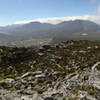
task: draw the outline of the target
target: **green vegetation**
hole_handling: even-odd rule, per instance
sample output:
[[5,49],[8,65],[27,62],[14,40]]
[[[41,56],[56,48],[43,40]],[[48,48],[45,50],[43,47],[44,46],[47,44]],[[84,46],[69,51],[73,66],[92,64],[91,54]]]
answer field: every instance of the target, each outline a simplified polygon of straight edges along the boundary
[[[21,48],[15,47],[0,47],[0,79],[10,77],[8,78],[13,78],[16,76],[20,76],[29,71],[31,71],[42,70],[47,69],[49,73],[51,70],[56,71],[60,73],[65,73],[65,75],[69,73],[77,72],[76,71],[76,70],[80,72],[81,73],[83,73],[83,70],[86,68],[91,68],[96,62],[100,61],[100,42],[86,41],[82,40],[84,41],[69,41],[63,42],[60,44],[55,45],[57,46],[53,46],[47,45],[49,46],[43,46],[43,48],[41,49],[31,48],[33,47],[28,48],[20,47]],[[100,68],[98,65],[97,69],[100,70]],[[3,73],[3,77],[2,75]]]
[[[100,65],[97,65],[93,70],[93,66],[99,63],[100,61],[100,44],[99,42],[87,41],[69,41],[65,42],[60,43],[62,44],[51,45],[47,45],[40,48],[31,48],[33,47],[28,48],[20,47],[22,48],[6,47],[0,47],[1,48],[0,61],[0,87],[1,87],[5,90],[10,91],[8,92],[18,91],[19,94],[24,95],[34,95],[35,93],[40,94],[51,92],[51,96],[46,98],[52,99],[54,97],[55,99],[61,97],[61,100],[78,100],[81,98],[80,95],[83,95],[84,97],[88,95],[92,97],[98,96],[99,94],[98,90],[99,92],[98,86],[99,88],[98,80],[99,82],[99,77]],[[92,84],[95,79],[97,83]],[[69,95],[71,96],[67,98],[68,94]],[[97,87],[93,86],[97,85]]]
[[90,95],[94,96],[96,92],[95,91],[94,87],[90,86],[78,86],[72,90],[73,95],[74,94],[78,94],[79,91],[84,91],[88,93]]
[[7,85],[4,81],[0,81],[0,87],[5,87]]
[[36,91],[41,94],[42,93],[47,90],[44,88],[35,88],[32,90]]

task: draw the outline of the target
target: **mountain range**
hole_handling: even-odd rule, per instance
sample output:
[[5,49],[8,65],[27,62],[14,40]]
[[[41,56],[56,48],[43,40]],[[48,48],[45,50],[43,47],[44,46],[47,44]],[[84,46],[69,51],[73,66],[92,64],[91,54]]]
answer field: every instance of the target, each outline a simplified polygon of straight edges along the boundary
[[9,42],[18,41],[16,42],[24,41],[32,39],[45,39],[49,38],[54,39],[58,39],[62,38],[69,39],[91,39],[98,40],[100,36],[100,25],[97,24],[93,22],[86,20],[75,20],[73,21],[64,21],[58,24],[41,23],[39,22],[33,22],[26,24],[17,25],[13,25],[2,27],[0,27],[0,43],[5,42]]

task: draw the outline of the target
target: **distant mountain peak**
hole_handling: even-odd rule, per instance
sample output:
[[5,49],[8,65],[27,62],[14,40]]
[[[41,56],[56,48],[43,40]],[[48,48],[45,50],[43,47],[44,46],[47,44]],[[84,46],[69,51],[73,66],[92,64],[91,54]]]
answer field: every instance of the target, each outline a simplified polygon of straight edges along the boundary
[[[11,26],[2,27],[0,28],[0,32],[3,33],[10,34],[10,36],[12,36],[16,37],[12,39],[19,40],[27,40],[31,38],[53,38],[57,37],[55,38],[59,37],[72,38],[70,39],[76,38],[80,38],[80,36],[82,37],[87,36],[87,38],[93,37],[96,36],[94,37],[98,36],[96,37],[100,36],[99,33],[100,35],[99,31],[100,33],[100,26],[97,24],[88,20],[72,20],[74,21],[70,20],[72,21],[64,21],[58,24],[52,24],[37,22],[38,21],[34,22],[31,22],[27,24],[20,25],[14,26],[13,25]],[[89,35],[84,34],[82,33],[86,33]],[[0,39],[2,37],[1,35]],[[6,41],[8,40],[6,39],[5,39]],[[99,34],[94,34],[97,33]],[[84,39],[86,39],[85,37]]]

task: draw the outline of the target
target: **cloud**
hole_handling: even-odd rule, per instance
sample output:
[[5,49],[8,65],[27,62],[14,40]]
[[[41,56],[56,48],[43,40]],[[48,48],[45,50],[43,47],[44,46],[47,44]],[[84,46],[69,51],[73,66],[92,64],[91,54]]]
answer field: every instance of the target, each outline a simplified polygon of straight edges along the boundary
[[98,5],[97,10],[97,14],[100,14],[100,5]]
[[75,16],[67,17],[63,17],[49,18],[41,18],[30,20],[18,21],[14,23],[17,24],[26,24],[32,22],[36,22],[37,21],[43,23],[57,24],[62,22],[63,21],[77,20],[79,19],[80,20],[89,20],[94,22],[98,24],[100,24],[100,16],[93,16],[85,15],[83,16]]

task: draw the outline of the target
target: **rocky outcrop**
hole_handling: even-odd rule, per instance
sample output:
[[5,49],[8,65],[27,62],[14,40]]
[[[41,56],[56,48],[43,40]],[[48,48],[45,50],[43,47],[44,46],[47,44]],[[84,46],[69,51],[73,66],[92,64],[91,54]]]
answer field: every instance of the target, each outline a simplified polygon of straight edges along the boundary
[[[14,63],[9,61],[7,63],[7,58],[5,63],[2,62],[0,66],[1,70],[0,71],[0,96],[1,100],[100,100],[100,67],[99,63],[100,51],[100,44],[97,42],[79,41],[81,42],[73,41],[72,40],[71,44],[66,42],[60,44],[60,47],[56,46],[45,46],[41,49],[38,49],[26,48],[24,52],[25,52],[25,57],[28,59],[24,59],[19,62],[19,58],[17,63],[17,59],[19,56],[19,51],[20,51],[21,55],[20,55],[23,59],[23,52],[21,51],[17,47],[18,50],[14,51],[12,51],[16,53],[10,57],[12,57],[16,54],[15,60],[16,60]],[[8,56],[5,51],[4,54],[2,53],[1,58],[6,56],[6,58]],[[11,53],[13,48],[12,48],[11,47],[9,51],[6,52]],[[5,64],[5,69],[1,66],[4,66]],[[2,61],[5,59],[1,59]],[[4,50],[1,51],[3,52]],[[13,73],[16,72],[15,74]]]

